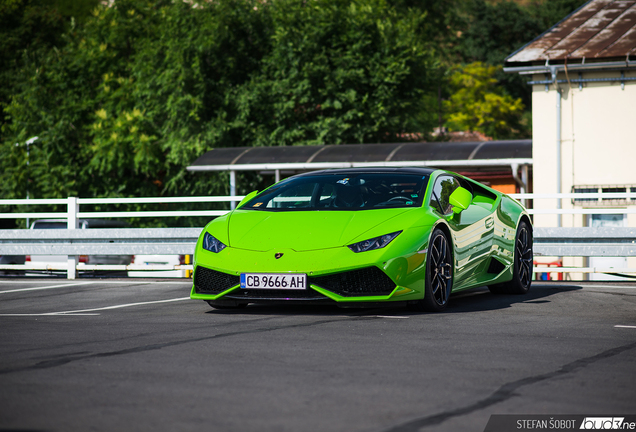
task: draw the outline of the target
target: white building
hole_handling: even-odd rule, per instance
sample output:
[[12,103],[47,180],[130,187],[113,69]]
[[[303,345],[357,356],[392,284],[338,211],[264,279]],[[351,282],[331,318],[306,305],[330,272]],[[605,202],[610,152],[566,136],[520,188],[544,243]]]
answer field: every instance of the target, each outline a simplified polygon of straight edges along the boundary
[[[527,75],[531,78],[533,126],[533,193],[538,194],[577,192],[636,192],[636,1],[608,0],[592,0],[506,59],[505,71]],[[564,209],[599,208],[597,214],[534,215],[535,226],[546,227],[562,226],[569,227],[614,225],[636,227],[636,198],[608,200],[595,199],[574,201],[566,198],[561,203]],[[603,258],[602,266],[636,267],[636,258]],[[598,258],[582,259],[564,258],[564,266],[602,265]],[[558,207],[559,201],[535,199],[534,208],[538,210]],[[621,209],[617,214],[602,214],[608,209]]]

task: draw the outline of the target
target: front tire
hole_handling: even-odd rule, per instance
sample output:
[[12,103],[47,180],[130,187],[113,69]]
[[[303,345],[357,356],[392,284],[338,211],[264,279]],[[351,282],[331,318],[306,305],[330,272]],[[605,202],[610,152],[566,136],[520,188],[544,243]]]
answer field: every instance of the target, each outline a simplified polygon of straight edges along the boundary
[[453,276],[452,251],[452,245],[449,241],[445,233],[437,227],[433,232],[429,246],[426,266],[425,287],[424,298],[412,304],[412,309],[419,311],[440,312],[446,308],[452,288]]
[[533,235],[528,222],[521,221],[518,227],[515,242],[514,258],[513,275],[511,280],[506,282],[490,286],[489,289],[493,294],[510,294],[517,295],[526,294],[530,288],[532,279],[533,251]]

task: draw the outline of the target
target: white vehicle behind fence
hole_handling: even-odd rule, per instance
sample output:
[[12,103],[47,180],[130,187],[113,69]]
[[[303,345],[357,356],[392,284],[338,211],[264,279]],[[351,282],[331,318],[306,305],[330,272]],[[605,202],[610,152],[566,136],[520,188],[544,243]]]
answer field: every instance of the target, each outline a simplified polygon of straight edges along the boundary
[[[25,264],[25,255],[2,255],[0,258],[0,265]],[[0,275],[5,275],[20,274],[20,271],[6,270],[0,270]]]
[[[131,263],[134,257],[133,255],[80,255],[78,262],[93,265],[127,265]],[[125,222],[116,220],[88,219],[79,219],[79,229],[104,228],[130,228],[129,224]],[[30,229],[67,229],[67,222],[65,219],[43,219],[34,221],[31,225]],[[67,261],[67,256],[63,255],[28,255],[25,260],[28,262],[40,264],[44,263],[57,264]]]
[[[133,264],[149,266],[154,265],[181,265],[185,264],[185,255],[135,255]],[[141,277],[164,278],[182,278],[190,276],[187,270],[165,270],[148,272],[150,271],[138,271],[128,270],[128,277]]]

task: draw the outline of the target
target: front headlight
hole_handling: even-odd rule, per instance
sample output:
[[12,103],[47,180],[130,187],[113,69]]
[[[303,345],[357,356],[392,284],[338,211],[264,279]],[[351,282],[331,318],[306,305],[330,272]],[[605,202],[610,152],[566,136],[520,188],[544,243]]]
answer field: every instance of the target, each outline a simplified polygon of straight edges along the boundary
[[227,246],[207,232],[205,232],[202,247],[206,250],[216,253],[218,253]]
[[403,231],[396,232],[373,238],[363,241],[352,244],[348,246],[352,251],[356,253],[378,249],[383,248],[386,246]]

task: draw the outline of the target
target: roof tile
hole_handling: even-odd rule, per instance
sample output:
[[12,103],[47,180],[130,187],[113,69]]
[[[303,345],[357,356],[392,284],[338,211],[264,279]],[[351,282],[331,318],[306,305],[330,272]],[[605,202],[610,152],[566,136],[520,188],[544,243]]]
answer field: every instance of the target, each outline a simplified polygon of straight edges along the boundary
[[513,54],[507,59],[507,63],[573,59],[623,57],[636,51],[636,0],[592,0],[577,11]]

